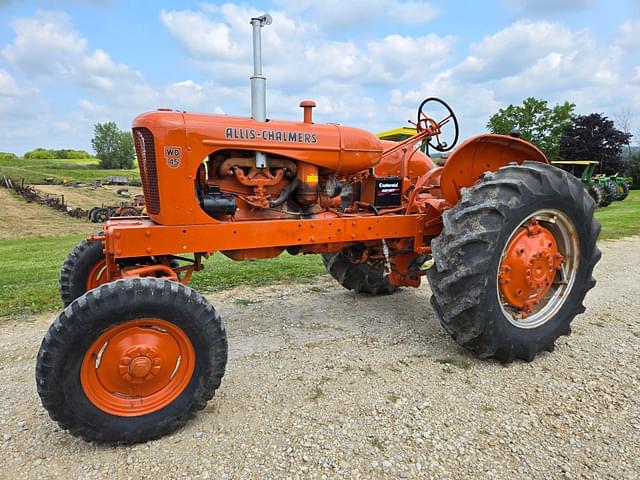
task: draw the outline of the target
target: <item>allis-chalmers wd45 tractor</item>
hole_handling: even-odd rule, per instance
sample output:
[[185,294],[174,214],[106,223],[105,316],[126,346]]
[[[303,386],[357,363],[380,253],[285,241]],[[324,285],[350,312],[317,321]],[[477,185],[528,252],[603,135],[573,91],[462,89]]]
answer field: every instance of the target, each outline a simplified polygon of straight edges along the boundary
[[[558,336],[569,334],[572,318],[584,311],[583,298],[595,283],[591,273],[600,256],[596,243],[600,227],[593,218],[594,203],[576,178],[550,165],[542,152],[522,139],[499,135],[483,135],[469,139],[452,152],[441,168],[418,148],[424,141],[437,151],[451,150],[458,136],[458,122],[448,105],[434,97],[424,101],[417,112],[417,135],[400,142],[382,141],[366,131],[341,125],[313,123],[311,101],[302,101],[303,121],[278,121],[265,116],[265,80],[261,71],[261,29],[271,17],[252,18],[254,49],[252,85],[252,118],[194,114],[163,109],[136,117],[132,128],[149,217],[111,218],[100,234],[80,243],[63,263],[60,279],[61,296],[66,306],[44,337],[37,359],[37,389],[45,407],[61,427],[90,441],[137,442],[165,435],[180,426],[211,399],[222,380],[227,359],[227,338],[221,318],[203,296],[186,285],[193,272],[203,268],[202,260],[216,251],[234,260],[264,259],[288,254],[320,254],[329,273],[345,288],[369,295],[390,294],[400,287],[418,287],[424,274],[431,284],[433,308],[454,340],[478,357],[493,357],[501,361],[532,360],[539,351],[551,351]],[[437,106],[446,110],[440,119],[429,113]],[[455,139],[447,144],[443,139],[448,133]]]

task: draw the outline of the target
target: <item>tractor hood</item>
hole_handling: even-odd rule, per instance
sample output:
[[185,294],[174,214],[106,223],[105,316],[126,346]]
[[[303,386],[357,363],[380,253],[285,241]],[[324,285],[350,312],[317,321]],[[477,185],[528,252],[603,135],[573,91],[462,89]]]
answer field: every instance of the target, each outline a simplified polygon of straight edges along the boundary
[[333,124],[327,124],[270,120],[258,122],[250,118],[224,115],[200,114],[163,110],[142,114],[133,121],[133,128],[144,127],[154,133],[155,139],[159,137],[156,132],[184,129],[186,144],[203,150],[203,157],[218,150],[226,149],[260,151],[273,155],[279,155],[306,162],[340,174],[354,173],[374,166],[380,159],[383,149],[382,143],[375,135],[360,129]]

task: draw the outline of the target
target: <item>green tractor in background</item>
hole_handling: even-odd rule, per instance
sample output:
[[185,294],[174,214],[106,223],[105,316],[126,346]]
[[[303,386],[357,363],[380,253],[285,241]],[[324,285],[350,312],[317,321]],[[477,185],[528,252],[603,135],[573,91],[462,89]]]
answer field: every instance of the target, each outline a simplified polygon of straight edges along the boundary
[[555,166],[561,168],[579,178],[580,178],[585,188],[593,199],[597,207],[604,207],[609,206],[614,199],[612,195],[611,187],[606,187],[610,182],[607,176],[607,181],[603,181],[595,176],[595,171],[600,162],[587,160],[567,161],[563,161],[550,162]]
[[614,201],[621,201],[628,197],[629,191],[630,179],[622,177],[617,174],[610,176],[603,174],[595,174],[596,167],[600,162],[588,160],[567,161],[563,161],[550,162],[554,165],[580,178],[585,188],[594,200],[598,207],[607,207]]
[[617,196],[615,200],[621,201],[627,198],[629,194],[630,187],[633,181],[633,178],[623,177],[619,176],[619,174],[616,174],[610,177],[610,179],[615,185],[617,189]]
[[593,181],[601,187],[604,192],[609,204],[614,201],[620,200],[619,195],[618,186],[614,180],[610,176],[603,174],[598,174],[593,177]]

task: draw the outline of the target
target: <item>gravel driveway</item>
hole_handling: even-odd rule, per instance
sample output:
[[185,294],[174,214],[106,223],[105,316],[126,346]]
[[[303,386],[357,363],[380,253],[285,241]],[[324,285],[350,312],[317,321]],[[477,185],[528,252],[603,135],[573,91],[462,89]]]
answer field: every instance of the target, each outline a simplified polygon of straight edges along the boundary
[[34,382],[35,353],[53,315],[10,321],[0,326],[0,477],[9,478],[272,478],[611,478],[640,479],[640,237],[602,243],[603,257],[596,274],[599,284],[587,297],[587,312],[574,321],[573,335],[558,340],[554,354],[542,354],[532,363],[517,362],[506,366],[496,362],[475,360],[454,344],[440,326],[428,302],[429,288],[406,289],[390,297],[360,297],[342,289],[326,276],[310,284],[235,290],[208,296],[224,318],[230,338],[230,361],[221,389],[203,412],[183,429],[163,439],[135,446],[113,447],[88,444],[59,429],[39,404]]

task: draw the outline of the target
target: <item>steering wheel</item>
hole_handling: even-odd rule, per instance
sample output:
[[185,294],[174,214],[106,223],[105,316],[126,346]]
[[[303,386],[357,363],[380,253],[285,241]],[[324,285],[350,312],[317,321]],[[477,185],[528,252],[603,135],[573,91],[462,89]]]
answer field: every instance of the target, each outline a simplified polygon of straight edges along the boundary
[[[432,134],[428,138],[428,145],[439,152],[445,152],[451,150],[457,143],[459,135],[459,128],[457,119],[451,107],[441,99],[434,97],[428,97],[420,105],[418,109],[418,119],[416,124],[416,128],[419,133],[425,130],[431,130]],[[437,122],[431,118],[426,114],[425,107],[429,102],[434,102],[441,105],[445,109],[446,115],[443,119]],[[453,140],[450,144],[441,140],[442,127],[452,122],[454,131]],[[435,138],[435,144],[431,142]]]

